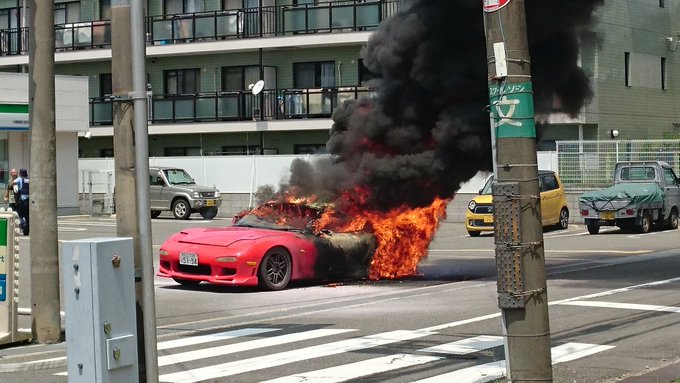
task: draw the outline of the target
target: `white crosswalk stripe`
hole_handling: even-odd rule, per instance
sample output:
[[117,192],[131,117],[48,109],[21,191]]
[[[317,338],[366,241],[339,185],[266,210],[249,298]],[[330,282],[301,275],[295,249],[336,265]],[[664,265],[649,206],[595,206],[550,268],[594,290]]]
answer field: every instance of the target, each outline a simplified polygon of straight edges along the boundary
[[[279,346],[326,338],[351,333],[355,329],[317,329],[284,333],[282,328],[244,328],[235,330],[195,336],[188,336],[158,343],[159,357],[159,367],[166,369],[176,366],[175,372],[169,371],[160,376],[159,382],[170,383],[190,383],[210,380],[229,381],[232,376],[325,357],[365,350],[437,335],[439,332],[419,330],[400,330],[333,341],[286,351],[241,359],[233,358],[230,362],[206,365],[221,356],[262,349],[269,350]],[[331,365],[325,368],[274,378],[261,383],[336,383],[355,380],[370,376],[377,377],[381,374],[433,363],[444,363],[448,355],[466,355],[502,347],[504,337],[498,336],[480,335],[405,352],[385,355],[371,353],[374,357],[339,365]],[[460,383],[487,382],[505,377],[506,369],[505,360],[496,360],[418,380],[412,383],[428,383],[453,382]],[[578,343],[568,343],[552,348],[552,360],[554,364],[567,362],[611,349],[613,346]],[[186,368],[185,362],[204,361],[203,367],[177,371],[178,367]],[[211,345],[225,340],[229,344]],[[54,375],[67,376],[66,371]],[[185,350],[197,346],[194,350]]]
[[179,383],[191,383],[210,379],[223,378],[233,375],[282,365],[317,358],[376,347],[402,341],[410,340],[436,334],[430,332],[397,330],[389,332],[351,339],[274,354],[257,357],[221,364],[163,375],[158,379],[162,382]]

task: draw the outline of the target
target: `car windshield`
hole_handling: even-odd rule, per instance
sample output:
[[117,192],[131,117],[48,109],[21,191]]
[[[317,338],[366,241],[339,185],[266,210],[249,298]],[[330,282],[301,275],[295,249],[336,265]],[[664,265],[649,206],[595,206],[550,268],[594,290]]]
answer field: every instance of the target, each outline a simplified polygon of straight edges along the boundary
[[290,230],[303,231],[320,215],[320,209],[306,205],[289,203],[267,203],[253,210],[236,222],[233,226],[263,228],[277,230]]
[[492,187],[494,178],[492,175],[487,181],[482,189],[480,193],[482,195],[491,195],[492,193]]
[[194,179],[187,173],[182,169],[165,169],[163,171],[167,177],[168,181],[171,185],[188,185],[195,184]]

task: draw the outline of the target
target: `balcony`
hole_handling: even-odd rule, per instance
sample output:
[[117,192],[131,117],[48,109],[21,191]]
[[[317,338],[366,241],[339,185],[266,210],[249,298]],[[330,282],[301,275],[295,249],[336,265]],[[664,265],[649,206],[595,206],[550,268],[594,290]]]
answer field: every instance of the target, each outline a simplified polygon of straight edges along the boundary
[[[161,16],[149,16],[146,20],[146,45],[160,45],[231,39],[291,36],[303,34],[334,33],[375,30],[381,21],[394,14],[400,9],[401,0],[341,0],[327,3],[292,5],[284,5]],[[111,44],[111,24],[109,20],[93,21],[55,25],[55,50],[66,51],[84,49],[110,48]],[[0,30],[0,55],[24,55],[28,53],[28,28],[15,28]]]
[[[364,87],[338,87],[334,88],[298,89],[278,89],[264,90],[258,95],[254,95],[249,91],[206,93],[187,95],[177,95],[149,96],[149,122],[158,124],[200,122],[278,120],[292,119],[329,118],[333,110],[344,101],[372,95],[372,91]],[[90,124],[94,126],[111,126],[113,119],[113,103],[111,98],[92,98],[90,102]]]

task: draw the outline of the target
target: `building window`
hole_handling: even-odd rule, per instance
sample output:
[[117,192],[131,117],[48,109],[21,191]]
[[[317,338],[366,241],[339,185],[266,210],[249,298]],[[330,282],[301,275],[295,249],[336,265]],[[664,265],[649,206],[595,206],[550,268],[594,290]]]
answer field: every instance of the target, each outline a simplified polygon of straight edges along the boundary
[[238,145],[236,146],[222,146],[222,155],[257,155],[261,154],[261,146],[257,145]]
[[99,150],[99,157],[106,158],[110,158],[114,157],[114,150],[111,148],[104,148]]
[[665,0],[659,0],[659,7],[664,8],[665,6]]
[[335,61],[328,61],[326,62],[317,62],[293,63],[294,88],[308,88],[331,87],[335,87]]
[[667,89],[666,78],[666,59],[665,57],[661,57],[661,74],[660,72],[661,78],[661,88],[662,90],[666,90]]
[[103,98],[109,95],[113,95],[112,86],[112,74],[110,73],[101,73],[99,76],[99,86],[100,94],[99,96]]
[[327,154],[326,144],[294,144],[294,154]]
[[164,156],[200,156],[201,152],[200,147],[165,147],[164,150]]
[[222,91],[240,91],[248,89],[248,85],[256,83],[260,78],[260,70],[259,66],[236,66],[232,67],[222,67]]
[[358,66],[359,84],[360,86],[364,86],[366,82],[367,82],[375,78],[378,78],[379,76],[372,72],[364,65],[363,60],[364,59],[359,59],[358,62]]
[[204,0],[164,0],[164,15],[183,14],[190,13],[203,12],[205,9]]
[[625,68],[625,86],[630,88],[631,84],[631,61],[630,52],[625,52],[624,56],[625,64],[624,62]]
[[111,18],[111,0],[100,0],[99,3],[100,20],[110,20]]
[[199,92],[200,74],[200,70],[196,67],[191,69],[168,70],[164,71],[164,78],[165,94],[173,95],[190,94],[195,94]]
[[60,3],[54,5],[54,21],[55,25],[63,24],[68,23],[74,23],[80,21],[80,2],[70,2],[66,3]]

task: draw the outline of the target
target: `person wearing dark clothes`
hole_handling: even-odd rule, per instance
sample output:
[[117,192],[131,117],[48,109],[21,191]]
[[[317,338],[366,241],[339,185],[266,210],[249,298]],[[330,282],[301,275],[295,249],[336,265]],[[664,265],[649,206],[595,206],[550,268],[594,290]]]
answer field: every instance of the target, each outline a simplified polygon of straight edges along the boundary
[[20,218],[22,231],[24,235],[29,235],[29,204],[30,200],[29,195],[29,181],[27,169],[19,169],[19,175],[13,182],[15,193],[15,198],[17,206],[17,211]]

